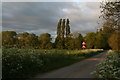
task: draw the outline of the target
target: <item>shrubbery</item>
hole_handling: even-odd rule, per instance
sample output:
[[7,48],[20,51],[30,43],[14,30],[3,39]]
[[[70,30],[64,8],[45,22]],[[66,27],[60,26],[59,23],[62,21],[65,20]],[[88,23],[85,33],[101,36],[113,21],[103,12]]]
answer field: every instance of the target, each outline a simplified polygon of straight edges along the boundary
[[93,73],[97,76],[95,77],[102,78],[111,78],[120,79],[120,52],[114,51],[110,52],[108,52],[106,57],[105,60],[104,60],[99,64],[97,66],[97,70]]

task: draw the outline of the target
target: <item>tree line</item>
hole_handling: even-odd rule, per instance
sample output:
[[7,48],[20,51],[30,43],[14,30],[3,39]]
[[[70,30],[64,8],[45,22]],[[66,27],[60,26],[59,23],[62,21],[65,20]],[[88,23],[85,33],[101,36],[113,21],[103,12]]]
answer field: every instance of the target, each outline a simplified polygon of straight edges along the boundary
[[69,19],[65,20],[66,19],[60,19],[58,23],[57,30],[57,36],[55,40],[55,48],[60,49],[81,49],[82,44],[81,46],[81,44],[83,40],[83,36],[79,33],[75,32],[77,33],[73,32],[75,33],[71,33],[70,28],[70,23]]
[[1,44],[3,48],[18,48],[22,49],[23,47],[23,49],[27,48],[31,49],[29,48],[38,49],[81,49],[81,44],[83,40],[83,36],[79,33],[75,32],[77,33],[70,33],[70,28],[69,21],[70,23],[69,19],[60,19],[58,23],[57,30],[57,36],[54,43],[53,41],[52,43],[52,39],[51,34],[47,33],[44,33],[38,36],[36,34],[32,33],[25,32],[21,33],[17,33],[14,31],[2,31],[0,34],[2,34],[2,44]]
[[2,44],[3,48],[27,48],[44,49],[53,49],[51,48],[58,49],[81,49],[82,45],[81,45],[83,41],[86,41],[87,48],[89,49],[94,48],[92,49],[100,48],[105,49],[109,49],[120,50],[120,31],[120,1],[113,2],[109,2],[110,1],[106,2],[102,2],[100,8],[103,10],[101,11],[102,15],[100,17],[103,21],[101,28],[96,31],[98,32],[90,32],[86,34],[87,35],[83,37],[80,33],[74,32],[71,33],[70,28],[70,23],[69,19],[60,19],[58,23],[57,30],[57,36],[55,40],[55,42],[51,42],[52,39],[50,34],[48,33],[44,33],[38,36],[37,36],[33,33],[24,32],[22,33],[18,33],[18,34],[14,31],[2,31],[0,34],[1,36],[2,34],[2,41],[1,46]]
[[110,46],[112,49],[120,51],[120,1],[118,0],[114,0],[116,1],[110,1],[102,2],[100,7],[102,10],[101,11],[102,15],[99,17],[102,18],[104,20],[103,24],[99,32],[99,34],[103,35],[106,43],[106,46]]
[[100,6],[102,15],[100,15],[100,19],[104,20],[103,21],[102,26],[101,25],[100,29],[98,29],[96,33],[92,33],[91,31],[91,33],[87,33],[87,36],[86,34],[85,39],[87,43],[87,48],[99,48],[108,49],[112,49],[120,51],[120,1],[118,0],[113,1],[115,2],[111,1],[101,2],[101,5]]

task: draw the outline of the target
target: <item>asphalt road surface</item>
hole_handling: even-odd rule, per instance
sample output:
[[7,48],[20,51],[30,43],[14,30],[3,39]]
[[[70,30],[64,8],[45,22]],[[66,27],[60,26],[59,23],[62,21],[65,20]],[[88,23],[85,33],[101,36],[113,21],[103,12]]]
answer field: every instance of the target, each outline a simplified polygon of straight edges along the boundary
[[105,52],[103,52],[99,54],[87,59],[81,61],[73,64],[69,66],[64,67],[56,70],[53,70],[53,71],[42,74],[38,74],[38,75],[34,77],[36,78],[95,78],[93,77],[95,76],[90,73],[93,72],[96,68],[96,64],[97,64],[102,60],[103,60],[105,56]]

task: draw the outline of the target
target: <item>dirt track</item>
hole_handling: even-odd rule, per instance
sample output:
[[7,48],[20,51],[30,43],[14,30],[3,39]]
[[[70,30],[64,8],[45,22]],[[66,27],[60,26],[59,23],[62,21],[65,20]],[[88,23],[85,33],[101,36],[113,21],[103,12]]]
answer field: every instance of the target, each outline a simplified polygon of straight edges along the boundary
[[50,72],[45,73],[41,75],[41,74],[34,77],[37,78],[95,78],[93,77],[95,76],[90,73],[96,69],[96,64],[97,64],[102,60],[104,59],[105,54],[104,53],[106,52],[103,52],[99,54],[92,57],[76,63],[69,66],[58,69]]

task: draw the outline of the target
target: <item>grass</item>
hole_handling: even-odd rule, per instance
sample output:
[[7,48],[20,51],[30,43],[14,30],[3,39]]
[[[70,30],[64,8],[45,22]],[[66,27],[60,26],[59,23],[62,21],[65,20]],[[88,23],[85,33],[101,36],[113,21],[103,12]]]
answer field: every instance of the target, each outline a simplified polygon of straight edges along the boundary
[[87,50],[46,50],[30,49],[3,49],[2,56],[2,65],[3,69],[2,67],[3,72],[2,77],[5,78],[28,78],[29,76],[33,76],[39,73],[42,73],[55,69],[72,64],[83,59],[90,57],[99,53],[103,51],[104,50],[93,50],[95,49]]

